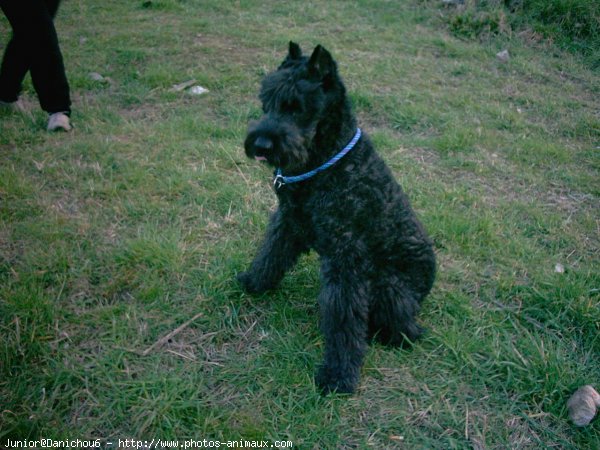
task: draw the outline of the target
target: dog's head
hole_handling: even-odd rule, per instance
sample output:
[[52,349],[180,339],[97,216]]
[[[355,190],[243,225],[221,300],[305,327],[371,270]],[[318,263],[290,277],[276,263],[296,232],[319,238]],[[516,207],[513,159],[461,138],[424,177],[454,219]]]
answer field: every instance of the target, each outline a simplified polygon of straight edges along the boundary
[[313,143],[319,125],[326,117],[330,105],[344,95],[345,90],[337,72],[337,66],[330,53],[320,45],[315,48],[310,57],[303,56],[298,44],[290,41],[288,54],[276,71],[269,74],[263,79],[259,97],[262,103],[263,115],[261,119],[251,124],[245,141],[245,150],[248,157],[263,161],[286,172],[302,171],[312,159]]

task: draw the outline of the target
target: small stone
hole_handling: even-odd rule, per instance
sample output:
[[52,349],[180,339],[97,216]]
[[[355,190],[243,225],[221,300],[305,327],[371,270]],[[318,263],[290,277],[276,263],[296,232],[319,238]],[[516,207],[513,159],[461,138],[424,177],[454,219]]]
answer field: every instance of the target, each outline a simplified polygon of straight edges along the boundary
[[201,86],[197,85],[193,86],[189,89],[189,91],[190,93],[194,95],[201,95],[205,93],[209,92],[209,90]]
[[496,54],[496,58],[501,62],[505,63],[508,62],[510,57],[507,49],[501,51]]
[[105,81],[105,79],[101,74],[94,72],[92,72],[88,75],[91,80],[100,82]]
[[600,394],[590,385],[585,385],[577,390],[570,398],[567,403],[570,418],[576,426],[582,427],[587,425],[592,421],[596,414],[598,406],[600,408]]

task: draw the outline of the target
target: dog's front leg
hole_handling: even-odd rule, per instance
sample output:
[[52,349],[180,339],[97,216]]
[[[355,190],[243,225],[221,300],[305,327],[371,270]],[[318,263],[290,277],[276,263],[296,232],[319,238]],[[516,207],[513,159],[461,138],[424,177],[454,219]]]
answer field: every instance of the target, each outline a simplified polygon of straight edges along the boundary
[[308,246],[303,241],[293,224],[287,222],[285,215],[279,208],[271,217],[265,238],[256,256],[248,270],[237,275],[238,280],[246,291],[250,293],[260,293],[273,288],[280,282],[284,275],[296,262],[300,255],[308,250]]
[[321,328],[325,338],[325,351],[324,360],[316,376],[316,383],[324,394],[331,392],[346,393],[353,393],[358,383],[360,372],[367,346],[368,314],[367,285],[361,278],[360,270],[351,267],[346,269],[340,264],[324,261],[322,267],[322,288],[319,298],[319,303],[321,314]]

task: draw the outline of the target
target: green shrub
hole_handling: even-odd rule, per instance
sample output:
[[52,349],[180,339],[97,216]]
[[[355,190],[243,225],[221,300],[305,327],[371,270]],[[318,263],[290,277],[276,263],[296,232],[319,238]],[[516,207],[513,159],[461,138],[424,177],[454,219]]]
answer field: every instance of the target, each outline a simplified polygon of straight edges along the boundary
[[564,48],[582,53],[594,67],[600,66],[600,3],[596,0],[467,0],[464,5],[459,5],[451,11],[447,18],[451,31],[458,36],[473,38],[484,38],[495,35],[512,35],[513,31],[532,29]]
[[562,47],[578,51],[591,58],[595,66],[600,65],[600,2],[593,0],[524,0],[520,6],[515,12],[522,23],[531,25],[538,31],[551,38]]
[[509,25],[507,23],[506,15],[502,9],[493,9],[488,11],[468,8],[461,13],[454,15],[450,20],[450,26],[452,31],[457,35],[473,38],[477,37],[501,34],[508,30]]
[[556,31],[571,39],[581,39],[598,40],[598,35],[600,32],[600,3],[594,0],[523,0],[521,8],[521,15],[533,21],[537,21],[543,24],[556,28]]

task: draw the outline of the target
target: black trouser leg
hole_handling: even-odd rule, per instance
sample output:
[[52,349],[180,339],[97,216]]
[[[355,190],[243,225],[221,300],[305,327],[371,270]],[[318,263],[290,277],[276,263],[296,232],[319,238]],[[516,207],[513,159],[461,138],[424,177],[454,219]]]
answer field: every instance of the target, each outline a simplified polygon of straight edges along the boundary
[[[17,100],[22,88],[22,82],[29,68],[29,58],[28,51],[23,40],[16,39],[14,33],[7,45],[0,69],[0,100],[6,102],[13,102]],[[0,6],[4,6],[1,1]]]

